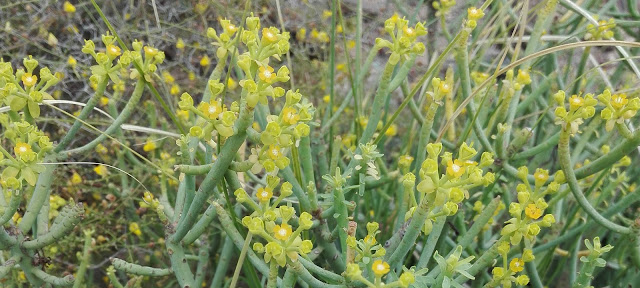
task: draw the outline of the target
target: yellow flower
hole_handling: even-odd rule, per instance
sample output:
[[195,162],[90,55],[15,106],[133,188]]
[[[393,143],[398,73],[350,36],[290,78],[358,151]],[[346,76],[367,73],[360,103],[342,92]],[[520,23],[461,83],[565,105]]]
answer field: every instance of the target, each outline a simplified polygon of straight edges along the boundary
[[203,102],[199,105],[198,110],[200,110],[205,116],[211,120],[213,120],[217,119],[219,115],[223,112],[223,108],[221,104],[217,101],[212,101],[209,103]]
[[146,152],[148,152],[156,149],[157,147],[156,143],[153,141],[149,140],[148,139],[143,147],[143,150]]
[[569,100],[571,110],[574,110],[578,108],[583,106],[585,101],[584,102],[584,98],[581,97],[576,95],[572,95]]
[[76,10],[75,6],[68,1],[65,1],[63,5],[63,10],[67,13],[75,13],[76,11]]
[[278,38],[274,30],[275,29],[263,28],[262,33],[262,39],[266,40],[268,44],[274,43],[278,41]]
[[110,59],[113,59],[118,56],[121,55],[121,50],[118,46],[111,44],[106,47],[106,52]]
[[129,224],[129,231],[138,236],[142,236],[140,235],[142,234],[138,224],[135,222],[133,222]]
[[156,48],[155,48],[148,46],[144,46],[144,48],[143,49],[146,57],[152,58],[158,54],[159,50]]
[[178,95],[181,91],[180,86],[176,84],[173,84],[170,89],[170,94],[173,95]]
[[[366,235],[364,239],[363,238],[364,243],[365,243],[371,246],[375,245],[377,242],[375,238],[371,235]],[[373,212],[373,209],[372,211],[369,212]]]
[[78,184],[82,183],[83,180],[81,176],[76,172],[75,171],[72,175],[71,179],[71,183],[74,185],[78,185]]
[[525,208],[525,212],[526,216],[530,218],[535,220],[542,216],[542,212],[544,212],[534,204],[532,204],[534,203],[530,204]]
[[627,95],[624,93],[620,93],[622,94],[615,94],[611,96],[611,104],[614,108],[619,109],[623,108],[628,102]]
[[381,277],[388,273],[390,271],[390,267],[389,264],[381,260],[377,260],[373,262],[372,266],[372,270],[376,277]]
[[282,110],[282,121],[287,124],[289,125],[293,125],[297,123],[300,118],[297,114],[295,109],[290,107],[287,107]]
[[549,171],[544,169],[538,168],[537,168],[535,174],[534,172],[535,184],[536,186],[540,186],[545,184],[549,177]]
[[180,50],[184,49],[185,48],[185,44],[182,38],[178,38],[176,45],[176,48]]
[[68,65],[72,67],[74,69],[75,69],[77,65],[77,61],[73,56],[69,56],[67,61]]
[[283,225],[275,225],[273,229],[274,237],[279,240],[284,240],[282,241],[288,240],[292,233],[292,227],[289,225],[285,223],[281,224]]
[[259,73],[258,75],[261,80],[267,82],[267,83],[271,83],[275,80],[276,76],[273,68],[267,65],[265,68],[265,66],[261,66],[259,69]]
[[106,106],[109,102],[109,98],[108,98],[104,96],[103,95],[100,99],[100,105],[102,106]]
[[282,153],[279,146],[270,145],[267,151],[267,156],[273,160],[276,160],[282,156]]
[[389,137],[395,136],[397,133],[397,125],[393,124],[391,125],[390,125],[388,129],[385,131],[385,135]]
[[449,160],[447,164],[446,172],[447,170],[447,175],[454,178],[458,178],[460,177],[464,174],[465,170],[464,162],[461,161],[457,159],[453,161]]
[[104,154],[103,155],[108,153],[108,149],[103,145],[102,144],[98,144],[95,149],[96,152],[100,154]]
[[233,78],[229,77],[227,81],[227,87],[229,90],[233,90],[237,87],[237,83]]
[[472,7],[468,8],[468,18],[471,20],[477,21],[478,20],[484,16],[484,14],[483,10],[475,7]]
[[256,195],[256,196],[260,202],[266,202],[268,201],[272,198],[273,194],[271,189],[267,187],[267,188],[260,187],[257,192]]
[[31,73],[26,73],[22,75],[21,79],[25,87],[30,87],[34,86],[37,82],[38,79],[36,75],[32,75]]
[[99,166],[94,167],[94,169],[93,169],[96,174],[103,177],[107,175],[108,174],[108,170],[107,170],[106,166],[102,165],[97,165]]
[[202,67],[208,67],[210,64],[210,60],[208,56],[206,55],[203,57],[202,57],[199,63]]
[[20,158],[22,158],[33,151],[30,144],[25,143],[21,142],[17,142],[14,148],[15,155]]
[[517,272],[515,273],[522,271],[524,268],[524,261],[518,258],[513,258],[510,263],[509,265],[509,269],[513,272]]
[[325,20],[331,17],[332,16],[332,12],[328,10],[324,10],[322,16],[324,20],[325,18]]
[[306,36],[306,28],[302,27],[303,28],[299,28],[296,34],[296,39],[301,42],[305,40]]

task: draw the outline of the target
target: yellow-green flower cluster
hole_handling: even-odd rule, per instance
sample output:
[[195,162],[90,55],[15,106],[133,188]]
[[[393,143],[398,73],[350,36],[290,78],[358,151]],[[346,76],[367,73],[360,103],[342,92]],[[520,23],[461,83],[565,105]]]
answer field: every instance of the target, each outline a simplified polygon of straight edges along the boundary
[[[529,262],[535,259],[532,250],[533,245],[542,227],[549,227],[556,221],[552,214],[543,214],[548,205],[544,198],[545,195],[557,192],[564,180],[564,175],[561,170],[556,173],[553,182],[547,184],[549,177],[549,170],[538,168],[535,172],[533,189],[528,180],[528,168],[524,166],[518,169],[518,176],[524,183],[517,185],[517,202],[512,202],[509,206],[509,213],[511,217],[501,231],[502,239],[497,245],[498,252],[503,257],[502,267],[496,267],[492,270],[493,278],[491,283],[505,287],[511,287],[512,283],[524,286],[530,281],[526,275],[516,275],[523,270],[525,262]],[[521,258],[514,258],[508,263],[508,254],[513,247],[518,247],[524,238],[524,247]]]
[[640,98],[636,97],[627,100],[627,96],[625,93],[611,94],[610,90],[606,89],[603,93],[597,96],[597,99],[601,101],[599,102],[606,107],[600,113],[602,119],[606,120],[606,130],[611,131],[616,123],[622,124],[626,120],[630,119],[635,116],[640,108]]
[[4,147],[0,148],[0,167],[4,167],[0,178],[0,182],[4,188],[11,189],[18,189],[22,186],[23,180],[33,187],[36,183],[38,174],[44,170],[44,166],[40,164],[46,155],[54,147],[47,136],[35,126],[25,121],[15,122],[11,122],[9,118],[6,114],[0,114],[0,124],[5,128],[3,136],[13,144],[13,155],[8,151]]
[[432,4],[433,8],[437,11],[435,15],[439,17],[445,15],[449,12],[452,7],[456,5],[456,1],[454,0],[441,0],[437,1],[434,1]]
[[[489,166],[493,163],[492,153],[486,152],[483,153],[479,163],[472,160],[477,154],[476,150],[464,143],[460,148],[457,159],[453,159],[452,153],[448,152],[442,153],[442,143],[431,143],[427,145],[427,159],[421,164],[420,175],[421,180],[417,187],[421,197],[429,197],[432,208],[428,219],[423,228],[423,232],[426,234],[430,233],[432,226],[432,219],[439,216],[450,216],[456,214],[458,210],[458,204],[468,197],[468,190],[478,186],[487,185],[493,182],[495,177],[493,173],[489,172],[483,174],[482,168]],[[405,216],[406,219],[410,218],[415,210],[417,205],[421,200],[412,199],[412,207]],[[445,170],[441,172],[439,162],[446,166]]]
[[281,183],[280,194],[276,199],[272,201],[274,189],[278,186],[280,181],[278,177],[269,175],[267,178],[267,187],[258,187],[255,197],[258,199],[258,204],[250,197],[244,189],[239,189],[234,192],[237,201],[244,204],[254,211],[249,216],[245,216],[242,220],[243,225],[248,228],[250,233],[260,237],[268,243],[254,242],[253,249],[258,253],[264,253],[264,260],[268,263],[273,260],[282,267],[286,265],[287,261],[296,262],[299,256],[308,254],[314,246],[310,240],[302,240],[300,234],[305,230],[309,230],[313,225],[312,216],[306,212],[301,213],[297,220],[298,226],[295,231],[288,222],[297,215],[294,208],[289,206],[278,206],[284,198],[292,194],[292,185],[288,182]]
[[31,117],[36,118],[40,116],[40,109],[39,104],[46,100],[50,100],[54,98],[45,91],[59,82],[62,77],[62,73],[53,74],[48,67],[41,68],[39,72],[40,78],[33,73],[39,62],[30,56],[23,59],[24,68],[19,68],[14,72],[11,63],[0,61],[0,103],[10,107],[11,110],[17,112],[21,111],[26,107],[25,112],[28,112]]
[[[214,129],[220,135],[224,137],[229,137],[234,134],[233,125],[237,119],[237,115],[239,108],[239,104],[234,101],[231,105],[231,110],[228,109],[221,99],[210,100],[209,102],[201,102],[196,109],[193,104],[193,98],[186,92],[182,94],[180,102],[178,104],[180,109],[184,111],[190,111],[202,118],[195,125],[190,128],[189,132],[190,136],[200,138],[208,141],[212,139]],[[214,98],[224,91],[224,85],[217,80],[209,80],[208,88]]]
[[[368,287],[408,287],[415,282],[415,277],[416,273],[403,267],[404,271],[398,279],[398,280],[387,283],[382,283],[382,277],[389,273],[390,269],[390,265],[382,259],[386,251],[375,239],[376,235],[380,233],[378,222],[370,222],[366,224],[367,234],[363,239],[356,240],[355,236],[348,236],[347,241],[348,251],[356,252],[353,256],[349,256],[351,252],[348,252],[347,267],[344,275],[352,281],[358,281],[363,283]],[[375,278],[373,283],[367,279],[362,274],[362,269],[369,267]]]
[[[105,52],[96,52],[96,48],[95,43],[91,40],[86,40],[82,50],[83,53],[91,55],[95,59],[97,64],[90,67],[92,74],[90,78],[89,77],[92,86],[97,88],[97,83],[103,81],[105,76],[118,85],[121,81],[122,69],[128,67],[131,62],[134,59],[132,53],[127,51],[123,53],[115,41],[114,37],[108,34],[102,36],[102,41],[105,46]],[[113,61],[118,58],[117,63],[114,65]]]
[[593,94],[587,94],[583,97],[578,95],[573,95],[568,99],[569,105],[569,111],[565,107],[565,92],[561,90],[553,95],[554,100],[558,106],[555,110],[555,124],[560,125],[566,130],[568,129],[572,136],[579,131],[579,125],[583,123],[585,119],[593,117],[595,113],[595,106],[598,102],[593,96]]
[[527,178],[528,174],[527,166],[523,166],[518,169],[518,176],[524,183],[518,184],[516,188],[517,192],[517,202],[512,202],[509,206],[509,214],[513,217],[505,222],[509,225],[505,225],[500,234],[508,236],[512,245],[518,245],[524,236],[526,247],[530,247],[535,240],[536,235],[540,232],[540,227],[548,227],[555,222],[553,215],[549,214],[544,215],[544,211],[548,205],[544,198],[545,195],[551,194],[557,192],[564,178],[563,172],[559,170],[554,177],[554,181],[544,187],[549,177],[548,170],[538,168],[534,174],[535,183],[533,190]]
[[607,21],[603,20],[598,21],[598,25],[591,24],[591,23],[587,25],[587,32],[585,35],[585,40],[596,40],[609,39],[613,38],[614,34],[613,29],[617,26],[613,18],[611,18]]
[[425,52],[425,47],[423,43],[417,41],[417,37],[428,34],[423,22],[419,22],[413,27],[408,26],[408,19],[400,18],[395,14],[393,16],[385,21],[385,30],[390,36],[392,40],[390,41],[380,38],[376,38],[376,46],[381,48],[384,47],[391,49],[391,55],[389,59],[390,64],[396,64],[402,60],[408,59],[412,55],[421,54]]
[[461,260],[462,246],[457,246],[453,253],[447,257],[447,260],[436,251],[434,255],[434,258],[437,262],[440,268],[440,272],[444,277],[442,282],[455,283],[454,277],[458,274],[474,281],[475,277],[467,272],[471,267],[470,263],[476,256],[470,256]]
[[376,235],[380,233],[379,228],[379,224],[376,222],[370,222],[366,224],[367,231],[367,235],[363,239],[357,240],[355,236],[349,235],[346,241],[347,246],[355,252],[352,259],[348,259],[348,262],[354,262],[359,263],[361,262],[365,265],[369,264],[374,258],[378,258],[382,257],[386,254],[386,250],[378,243],[376,239]]

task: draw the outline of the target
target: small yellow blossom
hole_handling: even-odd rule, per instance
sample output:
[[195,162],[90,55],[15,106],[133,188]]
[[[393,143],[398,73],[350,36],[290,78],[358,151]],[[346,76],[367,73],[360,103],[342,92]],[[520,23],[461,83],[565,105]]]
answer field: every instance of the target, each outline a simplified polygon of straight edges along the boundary
[[288,240],[292,233],[292,227],[289,225],[285,223],[281,224],[283,225],[275,225],[273,229],[274,237],[279,240],[284,240],[282,241]]
[[279,146],[270,145],[267,151],[267,154],[270,159],[275,160],[276,160],[282,156],[282,153]]
[[116,58],[117,56],[121,55],[121,50],[118,46],[111,44],[106,47],[106,52],[108,56],[112,59]]
[[389,264],[381,260],[378,260],[374,261],[371,268],[376,277],[381,277],[388,273],[390,271],[390,267]]
[[33,151],[31,147],[32,146],[27,143],[19,142],[15,145],[14,149],[15,155],[20,158],[22,158]]
[[585,101],[583,100],[585,99],[577,95],[572,95],[569,100],[571,110],[574,110],[583,106]]
[[517,272],[515,273],[522,271],[524,268],[524,261],[518,258],[513,258],[510,263],[509,265],[509,269],[513,272]]
[[282,121],[287,124],[289,125],[293,125],[297,123],[299,121],[300,117],[296,112],[296,110],[290,107],[287,107],[282,110]]
[[108,149],[103,145],[101,144],[97,144],[96,148],[95,149],[96,152],[100,154],[104,154],[103,155],[108,153]]
[[209,103],[203,102],[199,105],[198,110],[202,112],[205,116],[211,120],[213,120],[217,119],[219,115],[223,112],[223,109],[222,104],[217,101],[214,100]]
[[64,12],[69,13],[75,13],[76,11],[76,7],[68,1],[65,1],[63,5],[63,8]]
[[142,233],[140,229],[138,224],[135,222],[133,222],[129,224],[129,231],[138,236],[141,236]]
[[81,176],[76,172],[74,172],[71,177],[71,180],[70,180],[73,185],[77,185],[81,183],[82,183],[83,180]]
[[266,202],[268,201],[272,198],[273,194],[271,189],[267,187],[266,188],[262,187],[259,187],[257,191],[256,196],[260,202]]
[[549,171],[544,169],[538,168],[537,168],[535,173],[534,174],[535,181],[535,185],[538,186],[544,185],[547,181],[549,177]]
[[176,45],[176,48],[180,50],[183,50],[185,48],[185,44],[182,38],[178,38]]
[[73,56],[69,56],[68,59],[67,64],[73,69],[75,69],[77,65],[77,61]]
[[208,56],[206,55],[203,57],[202,57],[199,63],[202,67],[208,67],[210,64],[210,60]]
[[22,75],[21,79],[25,87],[30,87],[34,86],[37,82],[38,79],[36,75],[32,75],[31,73],[26,73]]
[[234,90],[237,86],[237,80],[236,82],[233,78],[229,77],[227,81],[227,88],[230,90]]
[[453,161],[449,160],[447,163],[447,166],[446,170],[449,177],[458,178],[462,176],[463,175],[465,171],[465,167],[464,162],[461,161],[457,159]]
[[108,98],[104,96],[103,95],[100,99],[100,106],[104,106],[108,105],[109,101],[109,98]]
[[103,177],[107,175],[108,173],[107,167],[101,164],[97,166],[93,169],[96,174]]
[[153,141],[149,140],[148,139],[143,147],[143,150],[146,152],[152,151],[156,149],[157,147],[156,143]]
[[535,220],[542,216],[543,211],[534,204],[533,203],[526,206],[525,211],[526,216],[530,218]]
[[267,65],[265,68],[265,66],[261,66],[259,69],[259,73],[258,75],[261,80],[266,82],[268,83],[272,83],[275,79],[277,75],[274,73],[274,69],[271,67]]
[[170,89],[170,94],[175,96],[176,95],[180,94],[181,90],[179,85],[177,84],[173,84]]
[[390,125],[388,129],[385,131],[385,135],[389,137],[392,137],[396,135],[397,133],[397,125],[393,124],[391,125]]

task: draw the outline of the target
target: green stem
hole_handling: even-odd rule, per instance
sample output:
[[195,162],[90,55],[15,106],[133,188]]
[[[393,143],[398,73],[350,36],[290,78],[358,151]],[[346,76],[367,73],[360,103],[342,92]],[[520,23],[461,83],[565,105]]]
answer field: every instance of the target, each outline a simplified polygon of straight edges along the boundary
[[[45,170],[39,174],[37,182],[32,196],[27,207],[27,209],[21,221],[18,225],[18,227],[24,234],[31,229],[45,201],[48,201],[49,199],[47,191],[49,191],[54,178],[53,173],[55,169],[55,165],[45,165]],[[49,162],[46,158],[44,162]]]
[[82,203],[65,206],[55,220],[48,233],[33,240],[23,242],[21,246],[26,249],[40,249],[51,244],[64,237],[80,222],[84,212],[84,209]]
[[[276,281],[278,273],[278,264],[275,262],[277,261],[271,261],[267,284],[266,288],[276,288]],[[231,288],[235,287],[233,286],[231,286]]]
[[[248,232],[243,244],[241,252],[237,262],[230,286],[230,288],[235,288],[243,265],[246,254],[249,249],[249,246],[251,242],[253,233]],[[271,274],[275,263],[277,262],[273,261],[271,263],[269,278],[269,283],[271,283]],[[276,269],[276,275],[273,277],[277,277],[277,266]],[[268,283],[268,287],[274,287],[276,286],[269,286]],[[273,284],[275,284],[275,280],[274,282]]]
[[67,147],[73,139],[79,129],[82,125],[82,121],[86,119],[93,109],[97,104],[103,95],[109,82],[109,77],[103,77],[103,79],[99,82],[96,90],[93,96],[89,100],[81,111],[74,123],[65,136],[60,140],[59,144],[52,150],[56,153],[58,153]]
[[93,231],[84,231],[84,243],[82,255],[80,259],[81,263],[79,268],[76,274],[76,278],[72,287],[77,288],[81,287],[83,281],[90,261],[90,257],[92,237]]
[[569,143],[570,135],[569,130],[563,128],[560,137],[558,145],[559,158],[560,164],[564,172],[567,181],[572,193],[584,211],[590,216],[599,224],[608,229],[621,234],[628,234],[632,232],[630,228],[622,226],[612,222],[600,215],[597,211],[589,202],[584,195],[578,183],[571,161],[569,149]]
[[134,111],[138,106],[137,105],[143,94],[144,88],[145,87],[143,77],[141,77],[136,84],[133,92],[132,93],[131,97],[121,112],[118,116],[104,132],[90,142],[80,147],[72,149],[62,152],[64,155],[79,154],[87,152],[93,150],[98,144],[102,142],[107,138],[115,133],[128,118],[132,115]]
[[112,265],[118,270],[124,271],[131,274],[145,276],[157,276],[155,277],[171,275],[173,273],[171,269],[164,268],[164,269],[160,268],[156,268],[145,266],[140,265],[128,262],[118,258],[112,258],[111,261]]
[[214,277],[211,283],[210,288],[222,287],[222,282],[226,275],[230,260],[235,249],[233,242],[229,236],[226,236],[220,255],[216,264],[216,268],[215,270]]

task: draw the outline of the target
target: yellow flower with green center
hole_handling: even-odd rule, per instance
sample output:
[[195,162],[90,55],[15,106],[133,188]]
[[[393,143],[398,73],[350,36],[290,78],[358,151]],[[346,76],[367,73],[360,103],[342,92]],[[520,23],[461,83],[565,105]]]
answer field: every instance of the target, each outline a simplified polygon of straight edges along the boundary
[[465,170],[465,163],[457,159],[453,161],[449,160],[447,163],[447,167],[446,170],[448,176],[454,178],[458,178],[462,176],[464,174]]
[[575,110],[583,106],[584,106],[584,98],[581,97],[577,95],[572,95],[569,100],[570,108],[571,110]]
[[287,124],[289,125],[293,125],[297,123],[299,121],[300,117],[296,112],[297,111],[293,108],[289,107],[285,107],[282,111],[282,121]]
[[518,258],[513,258],[510,263],[509,266],[509,268],[511,271],[516,273],[522,271],[524,268],[524,261]]
[[21,79],[25,87],[31,87],[35,85],[37,83],[38,79],[36,75],[32,75],[31,73],[26,73],[22,75]]
[[212,101],[208,103],[204,102],[203,102],[199,105],[198,110],[202,112],[209,120],[213,120],[217,119],[219,115],[223,112],[223,109],[222,104],[217,101]]
[[276,145],[270,145],[267,151],[267,154],[270,159],[275,160],[276,160],[282,156],[282,152],[280,151],[280,147]]
[[621,93],[619,94],[615,94],[611,96],[611,100],[610,102],[613,107],[617,109],[620,109],[625,106],[628,102],[627,96],[625,93]]
[[378,260],[374,261],[371,268],[376,277],[381,277],[388,273],[390,271],[390,267],[389,264],[381,260]]
[[277,29],[276,29],[273,27],[270,28],[263,28],[262,33],[262,39],[268,43],[269,45],[278,41],[277,33]]
[[274,237],[279,240],[285,241],[288,240],[292,233],[292,227],[289,225],[285,223],[281,224],[283,225],[275,225],[273,229]]
[[530,218],[535,220],[542,216],[543,211],[534,204],[532,203],[533,204],[528,204],[526,208],[525,209],[525,215]]
[[267,65],[268,66],[260,66],[258,75],[261,80],[269,84],[273,82],[276,78],[277,76],[274,72],[273,68]]
[[156,48],[155,48],[148,46],[144,46],[143,51],[144,49],[145,56],[151,58],[155,56],[159,53],[159,50]]
[[19,142],[15,145],[14,149],[15,155],[20,158],[22,159],[24,158],[33,151],[31,147],[32,146],[27,143]]
[[73,185],[77,185],[81,183],[82,183],[83,180],[81,176],[76,172],[75,171],[72,175],[71,180],[70,180]]
[[110,59],[113,59],[120,55],[121,55],[121,50],[118,46],[111,44],[106,47],[106,52]]
[[273,194],[271,189],[267,187],[266,188],[262,187],[259,187],[257,191],[256,196],[260,202],[267,202],[272,198]]

